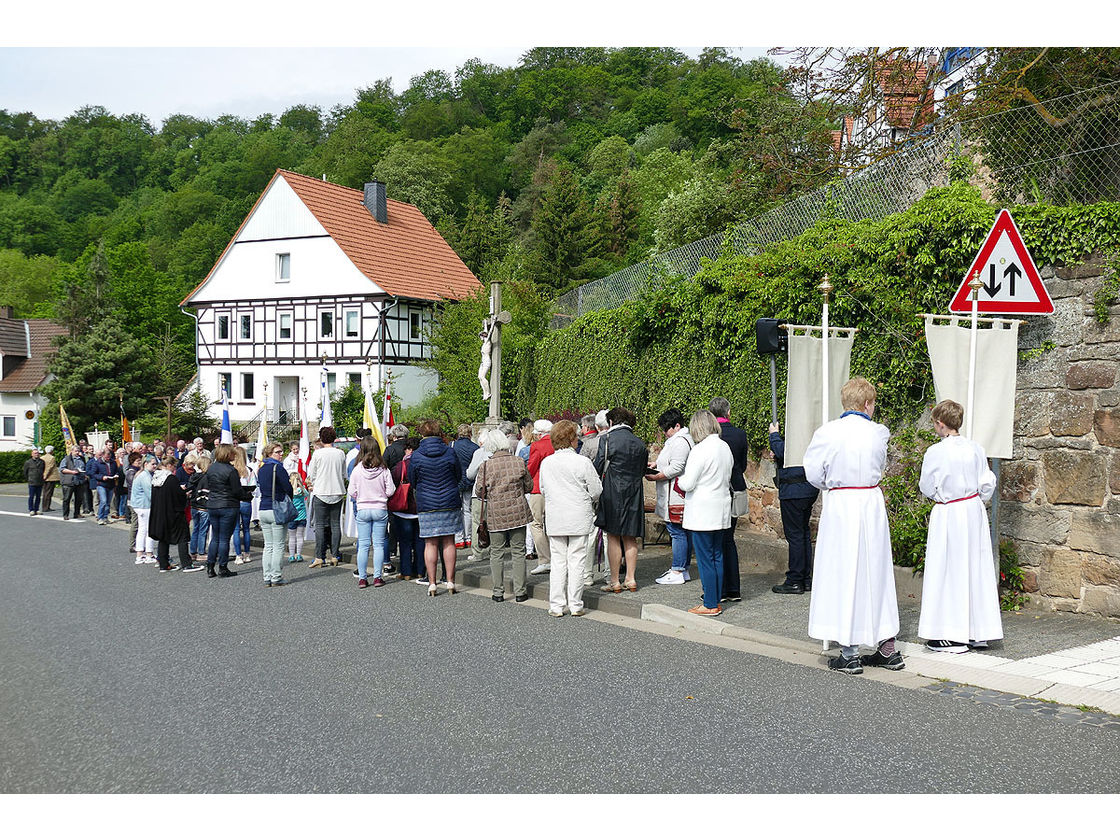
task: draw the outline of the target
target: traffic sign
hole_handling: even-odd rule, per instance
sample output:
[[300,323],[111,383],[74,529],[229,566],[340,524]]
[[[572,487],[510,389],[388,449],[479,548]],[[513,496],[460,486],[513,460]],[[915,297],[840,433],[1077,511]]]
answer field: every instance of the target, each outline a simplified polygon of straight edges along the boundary
[[950,312],[967,314],[972,312],[969,282],[976,273],[983,284],[979,291],[978,311],[982,313],[1003,314],[1053,314],[1054,306],[1036,267],[1008,210],[1004,209],[999,212],[994,224],[951,302]]

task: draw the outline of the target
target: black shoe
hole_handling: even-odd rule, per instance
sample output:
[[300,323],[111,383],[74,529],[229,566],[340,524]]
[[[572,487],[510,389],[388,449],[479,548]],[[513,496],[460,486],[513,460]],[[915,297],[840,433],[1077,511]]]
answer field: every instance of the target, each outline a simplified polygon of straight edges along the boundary
[[359,572],[356,568],[353,573],[353,577],[358,578],[360,577]]
[[721,598],[721,602],[739,602],[742,600],[741,593],[737,591],[733,593],[727,593]]
[[69,515],[64,515],[63,517],[64,521],[65,521],[70,519]]
[[515,596],[515,602],[522,603],[528,600],[530,596],[527,594],[523,595],[519,595]]
[[776,594],[802,594],[806,591],[802,584],[796,583],[785,583],[773,586],[771,591]]
[[270,581],[266,581],[265,584],[265,586],[271,588],[273,585],[274,584]]
[[812,588],[812,581],[810,580],[803,583],[803,588],[805,592],[811,592]]
[[207,564],[206,567],[207,576],[210,578],[216,577],[217,575],[212,564]]
[[286,582],[282,580],[276,580],[271,583],[272,586],[277,587],[285,586]]
[[861,656],[860,660],[863,665],[875,667],[880,667],[894,671],[902,670],[905,666],[903,659],[900,653],[896,650],[889,656],[885,656],[877,649],[873,654]]
[[504,601],[504,596],[502,595],[492,595],[492,600],[495,602],[499,602],[499,603]]
[[218,577],[232,577],[237,575],[239,573],[232,571],[230,571],[227,566],[219,566]]
[[949,640],[929,640],[925,646],[927,650],[934,652],[957,653],[964,653],[969,651],[969,645]]
[[832,670],[834,670],[849,674],[861,674],[863,670],[861,659],[858,655],[848,658],[842,655],[828,660],[828,667]]

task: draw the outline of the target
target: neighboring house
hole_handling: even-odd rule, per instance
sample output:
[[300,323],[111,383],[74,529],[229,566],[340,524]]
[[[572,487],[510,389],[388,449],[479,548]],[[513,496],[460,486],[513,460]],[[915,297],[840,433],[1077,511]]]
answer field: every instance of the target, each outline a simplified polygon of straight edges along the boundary
[[838,152],[846,146],[853,144],[860,150],[859,161],[867,164],[874,159],[877,152],[904,141],[934,120],[933,95],[928,86],[929,68],[924,64],[899,60],[883,62],[875,77],[875,96],[864,113],[844,120],[843,130],[833,132],[833,146]]
[[207,277],[180,305],[196,317],[197,378],[202,394],[215,401],[228,391],[231,421],[244,422],[256,419],[263,410],[266,384],[270,422],[295,422],[305,413],[311,421],[319,417],[320,377],[325,353],[331,391],[366,379],[367,362],[376,381],[382,381],[381,371],[392,373],[393,395],[408,406],[422,401],[436,387],[436,374],[416,364],[431,355],[427,332],[440,302],[471,296],[481,287],[477,279],[416,206],[387,199],[384,183],[367,183],[363,192],[284,170],[278,170]]
[[986,55],[986,49],[978,47],[951,47],[944,50],[938,69],[938,74],[932,85],[935,109],[940,115],[945,98],[962,94],[962,103],[971,100],[979,71]]
[[37,444],[38,420],[47,400],[40,392],[41,387],[54,377],[47,372],[48,363],[55,351],[54,338],[66,334],[65,327],[45,319],[15,319],[11,306],[2,306],[0,310],[0,451],[23,450]]

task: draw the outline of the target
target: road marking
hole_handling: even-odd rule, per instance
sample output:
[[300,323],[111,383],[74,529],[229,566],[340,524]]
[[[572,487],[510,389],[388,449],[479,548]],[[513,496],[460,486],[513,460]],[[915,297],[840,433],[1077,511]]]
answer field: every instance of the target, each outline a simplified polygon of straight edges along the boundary
[[[41,515],[37,515],[35,518],[47,521],[71,523],[80,523],[84,521],[84,519],[76,519],[66,520],[54,517],[45,517]],[[32,518],[29,513],[25,513],[4,511],[0,511],[0,515],[4,515],[27,518]]]

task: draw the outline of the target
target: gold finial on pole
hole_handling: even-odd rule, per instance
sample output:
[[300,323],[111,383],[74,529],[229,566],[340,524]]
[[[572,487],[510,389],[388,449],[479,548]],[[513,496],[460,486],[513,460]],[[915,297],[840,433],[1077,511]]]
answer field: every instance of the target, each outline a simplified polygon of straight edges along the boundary
[[829,301],[830,293],[834,287],[830,281],[827,274],[823,276],[821,283],[820,283],[817,288],[823,295],[826,303]]
[[967,286],[972,290],[972,298],[977,300],[979,291],[984,285],[980,278],[978,269],[973,274]]

